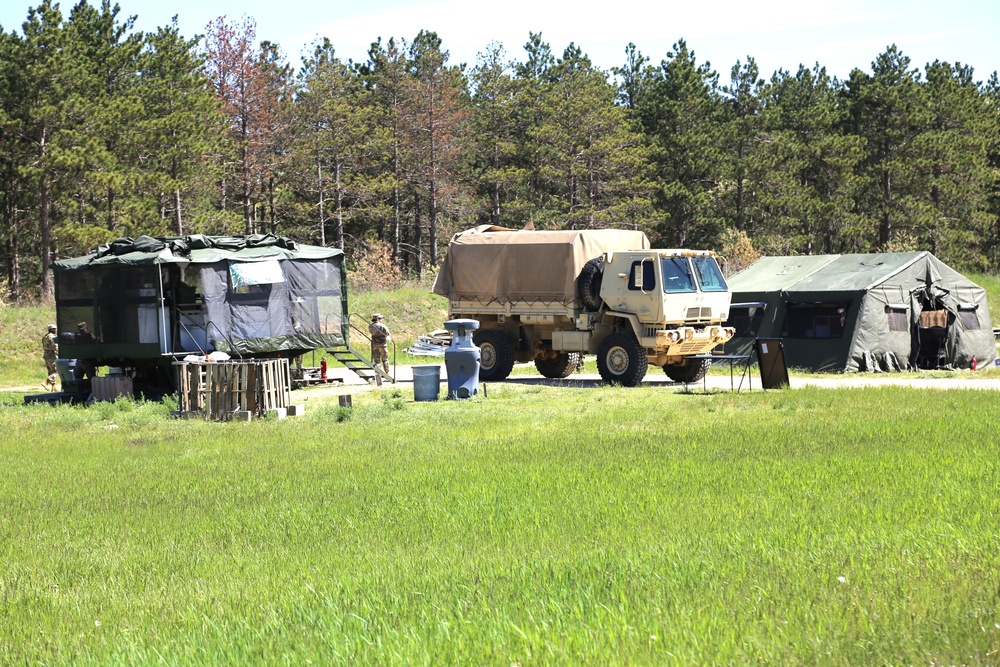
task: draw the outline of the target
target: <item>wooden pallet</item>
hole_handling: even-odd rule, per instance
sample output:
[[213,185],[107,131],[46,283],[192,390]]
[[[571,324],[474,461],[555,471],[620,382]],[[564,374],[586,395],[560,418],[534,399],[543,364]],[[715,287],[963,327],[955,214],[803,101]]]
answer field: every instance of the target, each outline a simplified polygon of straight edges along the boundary
[[246,418],[264,415],[273,410],[286,408],[290,405],[291,377],[288,359],[211,362],[183,362],[178,364],[178,380],[179,410],[180,414],[203,413],[206,419],[220,421],[230,421],[236,416]]

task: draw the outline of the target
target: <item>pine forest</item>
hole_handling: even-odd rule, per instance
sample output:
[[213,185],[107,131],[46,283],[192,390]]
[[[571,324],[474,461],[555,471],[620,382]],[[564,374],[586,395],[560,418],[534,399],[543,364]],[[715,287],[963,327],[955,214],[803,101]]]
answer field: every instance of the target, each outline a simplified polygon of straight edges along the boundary
[[915,63],[893,44],[839,80],[818,63],[792,71],[760,72],[753,57],[716,68],[680,38],[666,54],[643,54],[632,44],[622,45],[622,65],[604,72],[575,43],[555,48],[530,30],[516,55],[495,43],[484,45],[475,63],[452,64],[446,44],[432,30],[372,43],[365,62],[342,61],[329,38],[310,44],[297,65],[248,18],[214,20],[201,35],[182,35],[175,22],[144,34],[108,0],[96,7],[82,0],[65,13],[51,0],[31,8],[19,29],[0,28],[0,217],[2,221],[0,296],[8,303],[52,298],[51,261],[84,253],[117,237],[276,234],[307,243],[343,248],[350,262],[379,260],[408,278],[434,273],[453,232],[483,224],[535,229],[624,228],[644,230],[655,247],[711,248],[734,261],[768,255],[928,250],[961,271],[1000,271],[1000,79],[956,62]]

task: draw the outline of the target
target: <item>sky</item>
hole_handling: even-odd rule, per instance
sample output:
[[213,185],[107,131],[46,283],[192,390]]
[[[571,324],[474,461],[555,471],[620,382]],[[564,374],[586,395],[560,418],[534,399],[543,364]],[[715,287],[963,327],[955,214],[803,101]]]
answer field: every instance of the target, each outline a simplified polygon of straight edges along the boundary
[[[477,55],[493,42],[503,45],[508,60],[523,61],[530,32],[539,33],[558,58],[571,42],[582,49],[596,66],[606,70],[625,64],[625,46],[631,42],[656,65],[664,59],[678,39],[684,39],[700,64],[708,61],[726,83],[734,64],[754,57],[764,79],[780,68],[795,73],[801,64],[811,68],[817,63],[842,80],[855,68],[870,72],[872,61],[894,43],[918,70],[935,60],[972,65],[979,81],[1000,69],[1000,0],[759,0],[750,3],[744,0],[641,0],[623,1],[508,0],[492,3],[456,0],[118,0],[121,17],[136,16],[136,30],[151,31],[168,24],[176,14],[182,35],[204,34],[206,25],[221,15],[234,24],[249,16],[256,22],[258,39],[278,43],[293,66],[299,65],[301,54],[315,39],[328,36],[341,60],[365,61],[370,44],[379,38],[411,41],[421,29],[437,32],[450,56],[449,63],[476,65]],[[0,24],[6,32],[19,31],[29,9],[41,1],[0,0]],[[77,0],[59,3],[65,17]]]

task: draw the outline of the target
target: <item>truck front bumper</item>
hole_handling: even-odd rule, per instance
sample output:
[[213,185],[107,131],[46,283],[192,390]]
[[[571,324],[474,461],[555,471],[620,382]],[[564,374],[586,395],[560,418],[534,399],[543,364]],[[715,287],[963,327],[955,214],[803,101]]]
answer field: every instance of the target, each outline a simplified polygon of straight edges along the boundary
[[703,329],[696,329],[692,327],[681,327],[676,329],[656,331],[655,337],[647,347],[652,348],[656,357],[674,357],[708,353],[714,348],[730,340],[734,335],[735,329],[731,327],[711,326]]

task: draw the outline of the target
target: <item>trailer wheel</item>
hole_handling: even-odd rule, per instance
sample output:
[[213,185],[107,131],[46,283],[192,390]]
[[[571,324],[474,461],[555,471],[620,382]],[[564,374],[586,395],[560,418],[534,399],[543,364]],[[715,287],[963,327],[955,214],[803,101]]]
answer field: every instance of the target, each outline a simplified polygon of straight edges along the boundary
[[711,359],[689,359],[683,365],[677,364],[667,364],[663,366],[665,372],[668,377],[675,382],[682,383],[689,383],[698,381],[704,378],[712,363]]
[[638,385],[644,377],[648,368],[648,360],[644,350],[631,332],[618,332],[610,335],[600,344],[597,359],[598,370],[603,380],[608,383],[632,387]]
[[477,331],[473,338],[474,342],[480,349],[480,363],[479,380],[485,382],[503,380],[507,378],[513,369],[514,359],[514,352],[513,345],[510,339],[502,330],[494,329],[486,329]]
[[561,379],[569,377],[580,365],[580,355],[577,353],[561,353],[556,358],[549,359],[535,358],[535,365],[539,373],[547,378],[554,379]]
[[603,273],[603,269],[604,257],[597,257],[586,262],[577,279],[578,290],[579,290],[581,302],[586,309],[593,311],[599,310],[601,305],[600,292]]

